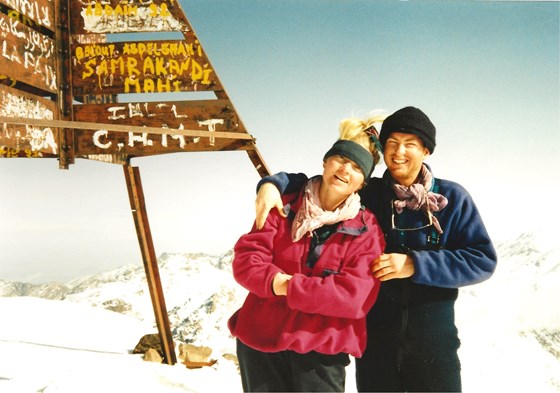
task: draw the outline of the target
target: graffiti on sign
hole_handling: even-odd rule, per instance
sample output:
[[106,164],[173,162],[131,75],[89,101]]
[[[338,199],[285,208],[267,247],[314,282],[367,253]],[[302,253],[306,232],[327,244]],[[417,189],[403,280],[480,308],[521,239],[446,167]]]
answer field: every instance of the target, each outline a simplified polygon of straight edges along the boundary
[[19,158],[23,157],[30,158],[39,158],[44,156],[39,151],[21,150],[8,147],[0,145],[0,157],[9,158]]
[[191,42],[181,41],[155,41],[153,42],[131,42],[73,45],[72,49],[73,83],[75,95],[117,93],[166,93],[186,91],[213,90],[219,85],[213,71],[198,41]]
[[[178,152],[224,150],[224,139],[220,139],[221,143],[218,147],[218,140],[214,138],[190,137],[183,135],[170,133],[168,134],[151,134],[147,132],[142,133],[134,132],[114,132],[103,129],[93,131],[75,130],[77,150],[78,155],[85,155],[100,154],[113,155],[117,154],[130,157],[174,153]],[[248,143],[245,141],[236,141],[228,143],[230,147],[235,147],[226,150],[237,150]],[[205,131],[209,129],[205,127],[201,129]]]
[[[58,157],[60,167],[66,170],[76,157],[89,158],[122,164],[135,157],[181,152],[246,150],[258,169],[263,167],[259,154],[255,152],[254,140],[246,131],[221,84],[198,39],[176,0],[68,0],[63,3],[56,0],[0,0],[0,118],[0,157],[27,156]],[[115,33],[172,31],[180,33],[183,39],[122,42],[106,42]],[[193,98],[196,92],[213,92],[216,99],[195,99],[179,100],[185,91]],[[128,102],[127,95],[151,96],[145,102]],[[173,97],[168,102],[154,101],[158,93]]]
[[48,37],[26,26],[17,19],[0,14],[0,74],[4,75],[13,79],[18,80],[48,91],[57,92],[57,86],[55,68],[55,48],[54,41]]
[[118,101],[118,95],[114,94],[110,95],[88,95],[81,97],[81,101],[82,100],[84,104],[96,104],[117,103]]
[[13,10],[23,15],[16,19],[20,19],[24,23],[27,18],[38,24],[47,28],[52,31],[54,31],[54,16],[55,0],[0,0],[0,3],[9,7]]
[[[96,105],[74,105],[74,115],[77,120],[85,122],[94,121],[101,123],[121,124],[139,127],[145,126],[150,127],[210,131],[244,132],[239,125],[237,117],[229,100],[205,100],[201,101],[142,102]],[[113,133],[107,130],[87,131],[80,131],[76,130],[79,150],[83,155],[87,145],[94,145],[93,151],[87,150],[87,154],[99,153],[141,155],[156,154],[186,151],[201,151],[209,147],[220,150],[216,138],[189,137],[172,133],[157,135],[146,133]],[[224,143],[232,143],[222,141],[222,148]]]
[[109,33],[167,31],[188,31],[188,26],[174,14],[175,6],[174,1],[142,1],[138,2],[130,1],[103,1],[73,0],[71,8],[74,33]]
[[[41,152],[52,154],[57,154],[58,147],[54,137],[53,130],[49,127],[40,127],[29,125],[24,125],[18,126],[6,124],[2,124],[2,128],[0,131],[0,146],[2,146],[2,152],[0,156],[9,157],[17,154],[17,151],[25,151],[27,156],[39,156]],[[44,99],[40,97],[34,97],[29,94],[23,94],[9,87],[0,86],[0,117],[7,117],[37,119],[45,119],[50,120],[54,119],[55,103]]]

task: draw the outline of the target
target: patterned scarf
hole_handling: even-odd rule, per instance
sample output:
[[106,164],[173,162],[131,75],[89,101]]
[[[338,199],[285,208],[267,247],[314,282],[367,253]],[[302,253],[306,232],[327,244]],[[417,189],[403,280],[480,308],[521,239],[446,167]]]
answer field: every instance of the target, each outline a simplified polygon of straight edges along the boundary
[[319,197],[319,193],[322,177],[318,176],[310,179],[306,184],[302,203],[296,215],[292,227],[292,238],[293,242],[297,242],[307,233],[311,234],[314,230],[323,226],[353,218],[359,213],[361,206],[360,198],[358,194],[354,193],[347,198],[341,205],[333,211],[326,211],[322,209]]
[[[424,211],[428,214],[439,211],[447,205],[448,201],[443,195],[427,191],[432,187],[433,176],[427,166],[423,165],[419,175],[415,183],[408,187],[397,184],[393,182],[392,186],[396,194],[398,199],[393,202],[395,210],[398,214],[402,213],[403,209],[407,208],[411,210],[420,210]],[[443,233],[439,222],[435,216],[432,216],[433,224],[439,234]]]

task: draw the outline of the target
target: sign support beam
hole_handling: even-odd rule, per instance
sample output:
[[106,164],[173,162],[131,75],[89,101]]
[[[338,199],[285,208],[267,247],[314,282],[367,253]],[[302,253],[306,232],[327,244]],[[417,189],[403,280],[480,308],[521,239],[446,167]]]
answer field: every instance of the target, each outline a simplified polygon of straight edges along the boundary
[[139,168],[125,164],[123,167],[130,201],[131,209],[135,224],[151,298],[165,362],[171,366],[177,362],[173,340],[160,278],[158,266],[149,225],[140,175]]
[[[59,93],[58,97],[59,113],[59,118],[65,120],[72,120],[72,101],[73,103],[71,83],[70,44],[69,9],[68,0],[59,0],[59,9],[56,13],[56,49],[59,60],[57,64],[58,87]],[[59,163],[59,169],[69,169],[69,165],[75,162],[74,151],[73,130],[66,128],[58,129]]]

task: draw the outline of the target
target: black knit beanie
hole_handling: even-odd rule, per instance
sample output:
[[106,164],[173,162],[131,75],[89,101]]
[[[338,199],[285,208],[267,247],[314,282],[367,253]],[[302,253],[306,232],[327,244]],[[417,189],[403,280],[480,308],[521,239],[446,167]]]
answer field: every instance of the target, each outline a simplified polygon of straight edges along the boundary
[[418,136],[422,141],[425,147],[433,154],[436,144],[436,131],[435,127],[428,117],[420,109],[410,106],[401,109],[395,112],[384,120],[380,132],[379,140],[382,146],[384,147],[387,140],[392,132],[398,132],[414,134]]
[[323,159],[325,161],[329,156],[338,155],[348,158],[357,164],[364,174],[364,181],[367,182],[371,176],[374,166],[373,155],[365,148],[361,145],[353,141],[340,139],[336,141],[330,149],[328,150]]

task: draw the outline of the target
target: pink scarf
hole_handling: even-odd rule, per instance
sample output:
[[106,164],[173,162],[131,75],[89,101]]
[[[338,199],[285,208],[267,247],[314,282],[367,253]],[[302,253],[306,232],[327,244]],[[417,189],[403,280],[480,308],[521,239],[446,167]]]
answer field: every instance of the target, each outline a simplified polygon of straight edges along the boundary
[[[429,169],[424,164],[416,181],[417,182],[408,187],[394,183],[393,187],[398,199],[394,201],[394,207],[397,213],[402,213],[403,209],[407,208],[411,210],[424,210],[427,214],[439,211],[447,205],[448,201],[443,195],[427,191],[431,188],[433,177]],[[443,233],[439,222],[435,216],[432,216],[433,224],[439,234]]]
[[325,211],[321,206],[319,198],[319,193],[322,177],[314,177],[306,183],[302,204],[296,214],[292,227],[292,241],[297,242],[307,233],[311,234],[314,230],[323,226],[353,218],[358,214],[361,207],[360,196],[356,193],[351,194],[338,208],[333,211]]

